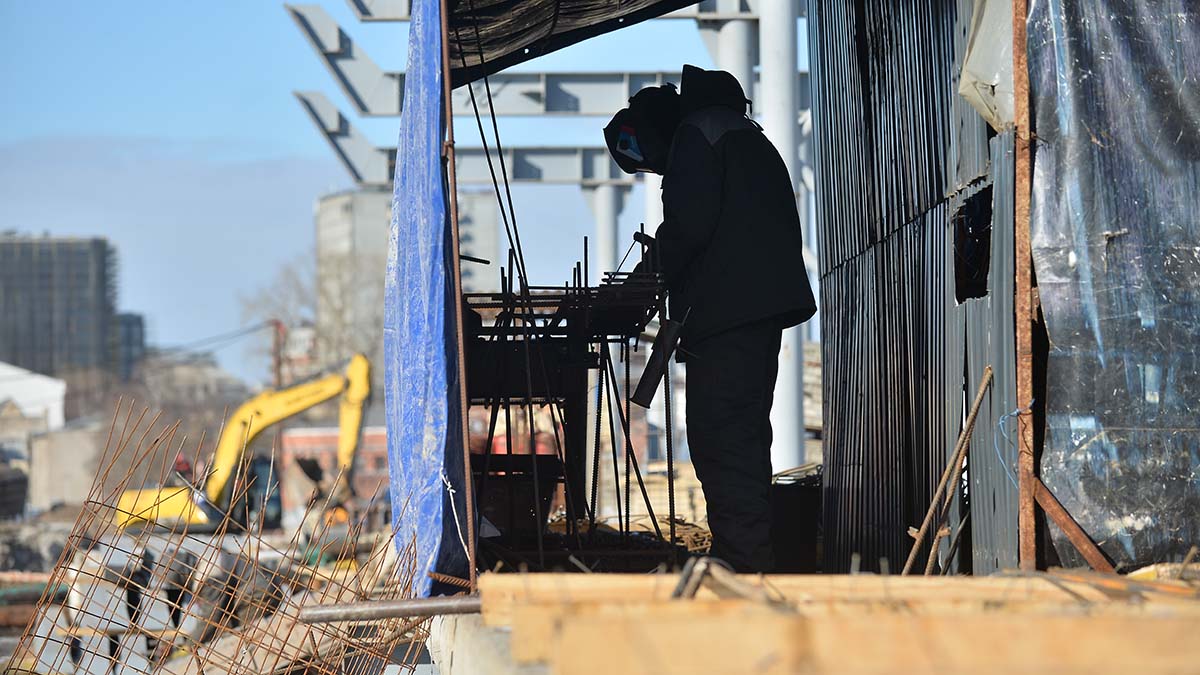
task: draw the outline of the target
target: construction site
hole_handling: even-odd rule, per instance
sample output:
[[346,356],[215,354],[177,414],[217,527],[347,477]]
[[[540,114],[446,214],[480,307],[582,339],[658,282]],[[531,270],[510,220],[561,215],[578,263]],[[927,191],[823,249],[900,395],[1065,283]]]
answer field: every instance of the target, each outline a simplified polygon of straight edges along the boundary
[[[234,232],[179,239],[152,283],[206,286],[184,271],[206,236],[237,252],[241,329],[161,329],[137,290],[141,254],[115,231],[20,234],[22,208],[0,209],[0,672],[27,675],[561,675],[613,673],[1200,673],[1200,403],[1200,218],[1200,4],[1185,0],[324,0],[271,7],[298,50],[270,52],[272,63],[320,68],[288,101],[349,184],[318,179],[278,238],[312,241],[295,264],[252,282],[249,268],[278,254]],[[402,69],[386,70],[357,36],[369,33],[404,57]],[[0,180],[32,169],[0,138]],[[270,182],[265,159],[244,179],[222,174],[219,183]],[[175,211],[243,201],[214,191]],[[246,116],[266,91],[237,91]]]

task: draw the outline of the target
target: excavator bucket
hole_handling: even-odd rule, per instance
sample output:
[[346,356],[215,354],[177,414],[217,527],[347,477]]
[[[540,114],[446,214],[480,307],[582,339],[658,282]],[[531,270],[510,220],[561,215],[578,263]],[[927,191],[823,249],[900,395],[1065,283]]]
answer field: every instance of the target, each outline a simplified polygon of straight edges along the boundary
[[324,471],[317,460],[313,458],[296,458],[295,461],[297,465],[307,478],[315,484],[320,485],[324,480]]

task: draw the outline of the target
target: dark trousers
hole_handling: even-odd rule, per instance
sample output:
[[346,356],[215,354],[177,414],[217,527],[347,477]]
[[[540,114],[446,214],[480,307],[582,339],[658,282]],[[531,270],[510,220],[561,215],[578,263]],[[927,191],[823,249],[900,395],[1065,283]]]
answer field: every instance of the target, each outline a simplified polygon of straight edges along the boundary
[[713,538],[711,554],[731,564],[738,572],[769,572],[775,567],[770,533],[771,427],[769,417],[778,370],[778,359],[782,330],[773,319],[741,326],[707,338],[686,349],[687,390],[686,418],[688,443],[693,463],[707,502],[708,522]]

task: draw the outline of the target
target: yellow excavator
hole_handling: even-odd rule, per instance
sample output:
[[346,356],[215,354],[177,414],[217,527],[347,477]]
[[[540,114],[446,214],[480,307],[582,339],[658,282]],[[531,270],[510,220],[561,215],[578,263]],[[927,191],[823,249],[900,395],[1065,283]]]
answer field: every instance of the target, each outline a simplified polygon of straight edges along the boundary
[[[364,405],[370,394],[370,364],[365,356],[356,353],[343,373],[324,376],[283,389],[265,391],[243,403],[224,427],[216,446],[211,467],[202,484],[125,491],[119,498],[115,518],[116,525],[122,528],[144,523],[161,524],[185,524],[193,531],[216,527],[228,516],[244,528],[261,522],[264,530],[279,526],[280,514],[277,490],[271,489],[272,478],[278,475],[268,460],[245,463],[246,449],[259,434],[273,425],[340,395],[336,477],[331,488],[319,488],[329,497],[320,500],[332,509],[340,507],[351,492],[349,478],[361,433]],[[314,461],[300,463],[305,474],[320,486],[322,474]],[[235,499],[234,482],[249,486],[239,489]],[[242,481],[234,480],[243,469]]]

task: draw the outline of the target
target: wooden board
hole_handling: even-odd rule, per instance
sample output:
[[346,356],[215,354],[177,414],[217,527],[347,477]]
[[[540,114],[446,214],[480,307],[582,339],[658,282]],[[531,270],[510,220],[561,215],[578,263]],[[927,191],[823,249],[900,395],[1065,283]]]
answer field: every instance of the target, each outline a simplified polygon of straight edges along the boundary
[[677,578],[672,575],[486,574],[480,577],[483,621],[488,626],[509,628],[511,660],[518,666],[549,665],[552,673],[831,672],[1043,672],[1047,673],[1142,672],[1183,672],[1200,657],[1200,642],[1190,637],[1200,623],[1200,601],[1118,576],[1066,574],[989,577],[741,576],[739,582],[764,586],[775,596],[788,600],[788,611],[780,612],[756,601],[720,599],[703,587],[694,600],[671,600]]
[[[1110,602],[1113,595],[1089,584],[1040,576],[1012,577],[928,577],[812,575],[773,575],[762,578],[749,575],[743,577],[749,584],[761,583],[799,606],[813,606],[831,602],[848,606],[858,601],[865,608],[911,608],[932,603],[944,606],[963,605],[967,607],[1028,605],[1040,603],[1063,603],[1064,608],[1071,604]],[[633,604],[669,598],[677,582],[675,575],[486,574],[479,577],[484,622],[491,626],[506,625],[512,622],[513,609],[516,605],[577,603],[601,601],[614,604]],[[701,589],[696,599],[716,599],[707,589]]]
[[1008,613],[950,617],[904,615],[803,617],[780,614],[739,601],[723,601],[720,611],[656,611],[583,613],[565,619],[552,650],[551,671],[560,675],[603,673],[656,674],[711,672],[808,673],[1044,673],[1056,675],[1109,672],[1168,673],[1194,672],[1200,660],[1200,641],[1195,640],[1196,619],[1140,617],[1044,617],[1036,621]]

